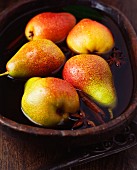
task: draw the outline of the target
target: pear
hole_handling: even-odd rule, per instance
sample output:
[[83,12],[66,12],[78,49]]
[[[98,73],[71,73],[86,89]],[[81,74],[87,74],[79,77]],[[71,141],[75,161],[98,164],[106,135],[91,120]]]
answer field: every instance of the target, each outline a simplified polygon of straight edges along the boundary
[[63,123],[68,120],[70,114],[76,113],[79,109],[80,105],[79,98],[76,89],[70,84],[66,81],[58,78],[52,77],[43,78],[37,77],[33,77],[28,80],[25,85],[24,92],[21,103],[22,110],[26,117],[31,121],[36,124],[47,127],[54,127],[58,125]]
[[4,73],[0,75],[1,76],[5,74],[7,74],[12,77],[15,78],[22,78],[38,76],[44,76],[51,75],[55,73],[61,68],[64,63],[66,59],[64,54],[63,53],[57,45],[51,41],[46,39],[38,39],[40,40],[35,40],[28,42],[22,46],[14,56],[7,62],[6,66],[7,72]]
[[67,37],[67,43],[69,48],[77,54],[90,53],[96,52],[96,54],[104,54],[110,51],[114,46],[115,42],[114,43],[114,38],[109,28],[102,24],[96,21],[87,18],[83,18],[85,19],[80,20],[72,29],[69,33]]
[[69,13],[65,12],[57,12],[59,13],[51,12],[42,12],[44,13],[40,13],[31,18],[27,24],[25,30],[25,34],[26,36],[29,41],[32,40],[44,38],[51,40],[56,43],[60,43],[60,42],[64,41],[67,36],[69,32],[74,26],[76,24],[76,20],[75,16]]
[[81,54],[71,57],[65,64],[63,70],[63,78],[73,85],[76,88],[83,91],[89,95],[93,100],[102,106],[107,107],[108,107],[111,113],[112,109],[116,106],[117,101],[117,97],[113,79],[112,73],[108,64],[103,58],[97,55],[85,54]]

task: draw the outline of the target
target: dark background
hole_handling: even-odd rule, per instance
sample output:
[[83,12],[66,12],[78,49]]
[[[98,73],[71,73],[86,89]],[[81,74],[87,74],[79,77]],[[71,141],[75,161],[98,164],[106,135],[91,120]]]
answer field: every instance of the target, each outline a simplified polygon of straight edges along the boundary
[[[6,132],[0,131],[0,169],[3,170],[35,170],[42,169],[39,167],[45,166],[50,163],[51,164],[58,159],[61,159],[65,153],[65,151],[61,151],[56,148],[47,148],[45,149],[39,148],[24,141],[22,141],[8,135]],[[137,170],[137,146],[134,146],[134,147],[116,154],[94,161],[81,165],[80,165],[70,169],[75,170]],[[135,30],[137,33],[137,0],[112,0],[114,1],[108,0],[100,0],[100,1],[113,6],[117,8],[126,15],[128,19],[129,19]],[[19,1],[20,0],[0,0],[0,11],[5,10],[5,9]]]

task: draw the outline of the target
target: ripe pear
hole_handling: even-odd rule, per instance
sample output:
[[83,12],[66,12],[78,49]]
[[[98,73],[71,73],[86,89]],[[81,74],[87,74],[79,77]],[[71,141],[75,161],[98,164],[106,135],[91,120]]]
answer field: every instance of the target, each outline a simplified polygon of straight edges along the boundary
[[69,48],[77,54],[88,53],[96,52],[98,54],[103,54],[108,52],[113,48],[115,43],[114,40],[113,36],[110,30],[104,25],[96,21],[86,18],[83,19],[75,25],[69,33],[67,37],[67,43]]
[[76,23],[76,18],[72,14],[65,12],[53,13],[55,12],[45,12],[38,14],[29,20],[29,21],[26,26],[25,30],[25,34],[28,40],[32,40],[44,38],[51,40],[56,43],[62,42],[66,37],[71,29],[73,28]]
[[[53,74],[53,73],[58,71],[64,63],[66,58],[65,57],[65,56],[58,46],[56,44],[49,40],[45,39],[38,39],[40,40],[36,40],[28,42],[22,46],[14,56],[7,62],[6,66],[7,72],[3,74],[8,74],[10,76],[14,78],[22,78],[38,76],[47,76]],[[2,74],[1,74],[0,76],[4,75]]]
[[107,107],[109,108],[110,112],[116,105],[117,101],[117,97],[113,79],[112,73],[108,64],[103,58],[97,55],[85,54],[82,54],[71,57],[65,64],[63,70],[63,78],[73,85],[74,87],[83,91],[89,95],[93,100],[102,106]]
[[76,113],[79,109],[80,106],[79,99],[78,95],[74,87],[66,81],[58,78],[52,77],[43,78],[37,77],[33,77],[28,80],[25,85],[24,93],[22,97],[21,105],[23,113],[25,114],[28,119],[37,124],[42,126],[49,127],[53,127],[66,121],[71,113]]

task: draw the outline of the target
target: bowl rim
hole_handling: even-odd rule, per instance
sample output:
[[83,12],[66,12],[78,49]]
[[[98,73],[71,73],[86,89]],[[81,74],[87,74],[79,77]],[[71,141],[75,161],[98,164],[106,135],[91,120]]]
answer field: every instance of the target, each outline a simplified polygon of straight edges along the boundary
[[[131,24],[125,15],[120,11],[116,8],[96,1],[91,1],[91,8],[95,8],[101,10],[110,15],[113,13],[113,15],[118,17],[122,22],[125,28],[128,33],[128,37],[131,44],[131,52],[133,56],[132,61],[133,67],[134,86],[133,93],[130,103],[127,107],[127,108],[121,115],[114,119],[108,122],[98,126],[90,128],[73,130],[61,130],[49,129],[42,127],[37,127],[29,125],[25,125],[14,121],[7,118],[1,115],[0,116],[0,125],[5,126],[14,130],[30,134],[45,136],[58,136],[62,137],[69,136],[75,137],[76,136],[80,136],[97,135],[105,133],[113,130],[117,127],[118,128],[123,127],[123,126],[131,121],[135,114],[135,111],[137,107],[137,77],[135,73],[137,69],[137,40],[135,31]],[[9,14],[13,11],[25,4],[31,3],[37,1],[35,0],[28,0],[17,3],[16,5],[9,8],[0,13],[6,16]],[[4,18],[0,17],[0,21]]]

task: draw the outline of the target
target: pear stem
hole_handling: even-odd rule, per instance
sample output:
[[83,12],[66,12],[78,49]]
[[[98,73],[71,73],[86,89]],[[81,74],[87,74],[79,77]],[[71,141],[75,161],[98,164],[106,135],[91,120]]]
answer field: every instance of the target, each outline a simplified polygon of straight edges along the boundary
[[1,74],[0,73],[0,77],[6,75],[8,75],[10,73],[7,71],[5,72]]
[[108,110],[110,115],[110,119],[113,119],[114,118],[112,109],[110,108],[108,108]]

